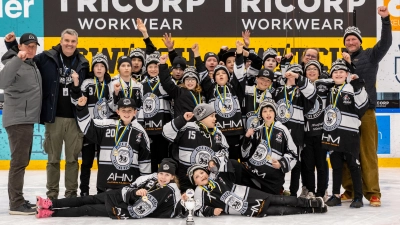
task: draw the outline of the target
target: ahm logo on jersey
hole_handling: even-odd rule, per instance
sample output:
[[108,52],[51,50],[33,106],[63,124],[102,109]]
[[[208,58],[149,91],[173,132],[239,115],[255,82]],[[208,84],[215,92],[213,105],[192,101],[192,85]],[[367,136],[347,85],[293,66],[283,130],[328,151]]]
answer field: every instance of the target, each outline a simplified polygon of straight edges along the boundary
[[8,32],[14,31],[18,37],[19,36],[29,31],[35,34],[39,37],[44,37],[43,10],[43,0],[0,0],[0,17],[1,21],[0,26],[0,36],[5,36]]

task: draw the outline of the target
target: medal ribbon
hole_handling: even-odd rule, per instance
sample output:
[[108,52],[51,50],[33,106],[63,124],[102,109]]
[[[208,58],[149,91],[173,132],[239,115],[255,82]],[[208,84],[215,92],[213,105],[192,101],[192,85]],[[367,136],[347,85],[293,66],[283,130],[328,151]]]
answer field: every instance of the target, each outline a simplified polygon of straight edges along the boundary
[[[257,90],[255,86],[254,91],[254,98],[253,102],[254,108],[255,111],[253,111],[257,114],[260,108],[260,104],[259,104],[258,108],[256,110],[256,106]],[[262,94],[260,98],[260,102],[261,103],[264,99],[266,94],[266,89]]]
[[[129,83],[129,87],[126,87],[126,85],[125,81],[121,80],[121,77],[120,79],[120,83],[122,86],[122,90],[121,90],[123,93],[125,98],[131,98],[132,96],[133,85],[132,82],[132,78],[131,78]],[[129,92],[129,96],[128,93],[128,89],[130,89]]]
[[121,121],[122,123],[121,119],[120,119],[117,124],[116,126],[115,139],[115,146],[119,146],[118,145],[124,136],[126,132],[129,129],[126,129],[130,126],[128,125],[126,126],[122,132],[121,136],[118,138],[119,129],[121,128]]
[[292,93],[291,96],[290,100],[288,99],[287,92],[287,87],[285,84],[284,93],[285,94],[284,97],[287,109],[289,110],[290,106],[291,105],[293,100],[294,94],[296,91],[297,87],[294,88]]
[[152,87],[149,80],[147,80],[147,82],[149,86],[151,89],[152,93],[154,93],[154,89],[155,90],[159,87],[160,81],[159,79],[156,84]]
[[100,93],[99,94],[98,88],[98,84],[100,83],[97,77],[94,79],[95,87],[95,93],[97,97],[98,101],[99,100],[103,98],[105,83],[107,82],[105,80],[103,81],[102,86]]
[[224,95],[224,98],[222,98],[221,93],[219,91],[218,85],[216,85],[216,90],[220,100],[223,104],[225,108],[226,91],[226,85],[224,85],[224,93],[223,91]]
[[337,104],[338,97],[343,89],[345,85],[345,83],[343,83],[340,87],[334,101],[333,100],[334,93],[332,90],[331,99],[331,103],[333,103],[333,108],[336,108],[336,104]]
[[267,128],[264,124],[264,130],[265,136],[267,140],[264,142],[266,142],[268,146],[270,151],[272,150],[270,144],[270,139],[271,139],[274,128],[274,122],[271,124],[271,128],[269,132],[267,132]]
[[214,127],[212,132],[209,132],[208,128],[203,124],[204,123],[199,122],[199,126],[200,124],[203,128],[205,130],[210,134],[214,136],[217,130],[217,127]]
[[197,101],[196,97],[195,96],[192,92],[191,90],[190,92],[191,94],[196,106],[200,103],[199,102],[202,103],[201,98],[200,92],[198,95],[199,99],[199,101]]

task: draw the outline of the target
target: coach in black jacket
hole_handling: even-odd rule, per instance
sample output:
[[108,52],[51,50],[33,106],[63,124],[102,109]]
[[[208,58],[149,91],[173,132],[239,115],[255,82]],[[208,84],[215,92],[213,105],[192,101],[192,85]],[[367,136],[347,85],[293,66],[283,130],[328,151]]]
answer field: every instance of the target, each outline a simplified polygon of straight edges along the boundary
[[[361,119],[362,123],[360,129],[361,134],[360,145],[360,156],[363,185],[363,195],[369,200],[371,206],[381,206],[380,200],[381,196],[379,184],[378,163],[377,155],[378,139],[378,133],[375,112],[377,99],[376,86],[376,81],[379,63],[388,51],[392,43],[391,24],[387,7],[381,6],[376,9],[382,20],[381,40],[377,42],[373,48],[369,48],[365,50],[361,47],[362,39],[360,30],[356,27],[348,27],[345,32],[344,37],[344,44],[348,52],[351,56],[351,60],[356,67],[355,72],[360,78],[365,80],[365,87],[369,97],[369,108]],[[353,185],[351,181],[351,177],[349,171],[346,166],[344,167],[342,185],[346,191],[342,196],[342,201],[352,198]]]
[[[41,74],[43,86],[42,88],[43,92],[42,106],[40,118],[40,123],[45,124],[45,139],[43,145],[45,151],[48,155],[47,172],[47,196],[52,199],[58,198],[59,190],[60,168],[60,161],[63,142],[65,142],[65,159],[66,163],[65,170],[65,197],[76,197],[78,184],[77,180],[79,167],[78,162],[78,155],[82,148],[83,135],[78,126],[75,119],[75,107],[71,102],[71,98],[70,94],[73,83],[81,84],[88,74],[89,64],[83,55],[79,53],[76,48],[78,43],[78,34],[75,30],[69,29],[65,29],[61,34],[60,44],[35,56],[34,60]],[[9,48],[16,44],[15,37],[11,38],[7,38],[8,34],[6,37],[6,45]]]

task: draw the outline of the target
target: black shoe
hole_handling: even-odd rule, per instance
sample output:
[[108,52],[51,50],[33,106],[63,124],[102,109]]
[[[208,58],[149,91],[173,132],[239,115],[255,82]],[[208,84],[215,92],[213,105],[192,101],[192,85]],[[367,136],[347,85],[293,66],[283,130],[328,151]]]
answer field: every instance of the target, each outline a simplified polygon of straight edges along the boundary
[[324,205],[324,207],[318,208],[312,208],[314,213],[326,213],[328,210],[327,205]]
[[25,204],[32,208],[32,209],[36,209],[36,204],[31,204],[29,200],[25,200]]
[[364,206],[363,203],[363,201],[359,199],[353,199],[352,203],[350,204],[350,208],[359,208]]
[[315,208],[322,208],[326,205],[325,204],[323,200],[323,198],[319,197],[314,197],[316,198],[312,198],[308,200],[309,202],[309,206]]
[[341,200],[338,196],[337,198],[336,195],[332,195],[325,203],[326,205],[331,206],[341,206]]
[[89,196],[89,193],[87,192],[82,192],[84,193],[80,193],[81,198],[82,197],[87,196]]
[[30,207],[30,206],[24,203],[24,204],[16,208],[10,209],[9,212],[10,215],[35,215],[36,211],[37,210]]

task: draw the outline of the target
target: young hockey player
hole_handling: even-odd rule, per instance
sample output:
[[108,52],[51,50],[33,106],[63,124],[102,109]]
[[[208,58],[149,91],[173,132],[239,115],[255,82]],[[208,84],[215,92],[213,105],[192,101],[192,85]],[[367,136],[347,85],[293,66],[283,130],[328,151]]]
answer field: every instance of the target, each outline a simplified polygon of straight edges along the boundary
[[152,150],[152,171],[154,172],[158,170],[158,165],[162,159],[168,157],[168,142],[162,135],[163,126],[167,123],[171,121],[171,113],[170,98],[164,88],[160,81],[159,70],[160,56],[158,51],[146,57],[146,77],[142,82],[142,89],[141,93],[143,94],[142,101],[142,106],[139,112],[138,122],[141,123],[149,136],[151,142],[150,147]]
[[[191,182],[197,186],[195,190],[194,197],[200,204],[195,208],[195,215],[207,217],[218,216],[222,214],[238,214],[251,217],[263,217],[271,215],[288,215],[312,213],[323,213],[327,212],[327,208],[321,198],[308,199],[304,198],[299,198],[292,196],[283,196],[273,195],[248,187],[234,184],[231,179],[234,175],[230,162],[225,156],[218,154],[209,162],[209,169],[201,165],[193,165],[188,170],[188,176]],[[183,195],[182,198],[185,199],[187,195]]]
[[77,106],[77,116],[78,124],[81,130],[89,140],[100,146],[99,161],[99,166],[97,180],[97,188],[103,191],[110,189],[117,189],[127,185],[132,182],[141,175],[147,175],[151,173],[150,144],[147,134],[141,125],[137,121],[135,117],[137,111],[137,107],[135,101],[129,98],[122,98],[118,103],[118,108],[116,112],[121,118],[117,120],[111,119],[102,119],[104,120],[91,119],[86,104],[88,99],[83,96],[79,98]]
[[173,100],[175,105],[174,108],[174,115],[175,117],[184,115],[185,112],[192,112],[195,107],[199,104],[205,102],[205,98],[201,95],[202,89],[199,80],[198,73],[194,67],[190,67],[186,68],[183,74],[182,83],[178,85],[175,85],[171,78],[166,61],[168,57],[164,55],[160,57],[160,66],[159,64],[160,73],[159,75],[161,84],[164,88],[164,89]]
[[[74,83],[73,87],[71,89],[71,97],[72,103],[76,105],[79,99],[82,95],[87,97],[87,102],[89,113],[92,119],[108,119],[111,113],[111,109],[114,108],[113,96],[111,91],[111,78],[108,72],[108,61],[106,56],[101,53],[98,53],[93,57],[91,71],[86,79],[79,86],[79,78],[72,76]],[[91,169],[93,165],[94,157],[99,150],[97,145],[86,138],[85,137],[82,149],[82,159],[80,179],[80,184],[81,196],[89,195],[89,186]]]
[[[180,181],[180,185],[183,192],[190,188],[194,188],[187,176],[187,168],[192,165],[196,164],[200,164],[207,166],[208,161],[217,153],[215,152],[227,151],[228,147],[229,147],[222,132],[216,127],[216,115],[214,107],[212,105],[201,103],[196,106],[192,112],[187,112],[182,116],[178,116],[169,123],[166,124],[163,129],[163,134],[169,141],[174,143],[173,154],[174,158],[179,162],[178,172],[177,174]],[[193,116],[196,121],[194,122],[189,122],[192,118]]]
[[[273,98],[276,102],[277,106],[277,111],[276,116],[277,120],[287,127],[297,148],[297,157],[299,157],[303,148],[304,130],[304,114],[308,113],[314,106],[315,100],[317,96],[316,93],[315,88],[306,77],[302,76],[303,70],[299,64],[292,64],[287,67],[285,75],[285,84],[277,89]],[[300,158],[297,158],[297,164],[292,170],[291,174],[290,189],[291,196],[297,196],[297,192],[299,187],[301,168]]]
[[[118,60],[117,66],[119,74],[112,78],[111,90],[113,94],[114,101],[114,105],[118,103],[121,98],[131,98],[135,100],[136,105],[140,108],[142,101],[141,88],[142,90],[142,84],[136,81],[136,79],[132,78],[131,74],[132,68],[132,63],[130,58],[126,56],[121,56]],[[114,111],[117,109],[113,109]]]
[[[235,63],[234,74],[231,75],[225,66],[218,65],[214,70],[213,77],[214,82],[206,76],[201,84],[208,103],[214,106],[216,112],[217,124],[218,127],[222,132],[226,138],[228,143],[230,143],[229,156],[233,159],[238,159],[240,156],[240,137],[243,133],[243,126],[241,109],[241,105],[239,102],[243,101],[245,85],[244,73],[243,50],[243,43],[237,41],[236,58]],[[196,67],[200,74],[205,71],[204,63],[202,63],[199,54],[199,46],[196,44],[191,48],[196,58]]]
[[[327,150],[323,149],[321,144],[324,115],[324,110],[326,107],[326,98],[329,90],[334,84],[332,79],[320,79],[322,72],[320,63],[315,60],[309,60],[307,64],[305,64],[304,69],[305,75],[316,88],[317,96],[314,107],[306,114],[304,114],[305,120],[305,127],[304,148],[301,154],[301,170],[303,185],[301,197],[313,197],[311,196],[323,197],[327,188],[328,170],[328,166],[326,158],[327,154]],[[315,167],[317,171],[317,189],[315,192]]]
[[242,149],[243,166],[239,176],[241,179],[241,183],[247,186],[253,187],[268,193],[277,195],[280,194],[282,186],[284,183],[285,173],[289,172],[296,165],[297,149],[287,128],[280,122],[275,120],[277,111],[275,103],[272,99],[268,98],[261,102],[260,104],[257,118],[262,122],[257,128],[248,128],[243,142]]
[[109,217],[113,219],[138,219],[146,217],[157,218],[172,218],[177,216],[181,211],[182,207],[180,203],[181,196],[175,174],[177,166],[176,162],[172,159],[166,158],[161,163],[157,173],[139,177],[131,184],[120,189],[106,192],[97,195],[78,198],[69,198],[50,200],[37,197],[37,208],[36,218],[59,217],[71,217],[90,216]]
[[362,190],[361,171],[359,159],[360,149],[360,144],[359,127],[361,123],[360,119],[368,108],[368,96],[364,86],[364,81],[359,79],[354,79],[355,74],[350,77],[354,80],[349,82],[350,75],[349,70],[344,60],[340,59],[333,63],[330,73],[335,85],[330,90],[328,94],[328,105],[325,111],[322,139],[322,147],[330,152],[330,160],[333,171],[333,180],[332,195],[330,199],[326,202],[328,206],[334,206],[341,205],[340,190],[342,179],[342,170],[344,162],[346,162],[351,174],[354,192],[354,198],[350,206],[354,208],[359,208],[363,206],[362,198],[363,196]]

